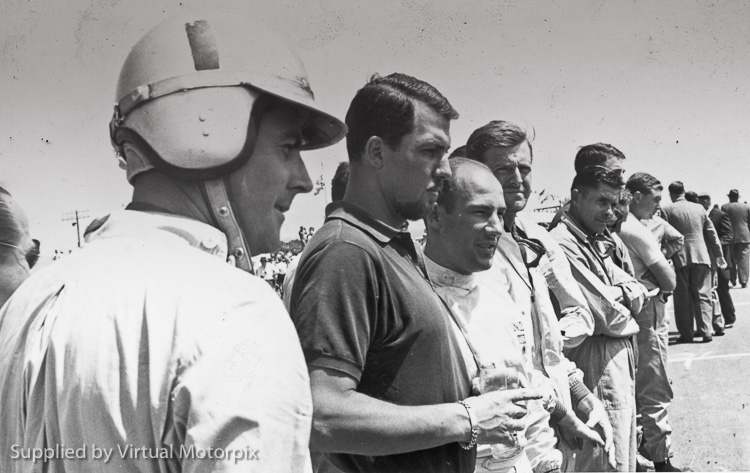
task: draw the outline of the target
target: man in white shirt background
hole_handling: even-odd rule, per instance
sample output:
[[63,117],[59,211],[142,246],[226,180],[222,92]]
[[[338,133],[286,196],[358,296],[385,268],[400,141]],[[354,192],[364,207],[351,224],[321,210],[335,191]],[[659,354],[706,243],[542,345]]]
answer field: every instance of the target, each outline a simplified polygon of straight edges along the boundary
[[642,446],[657,471],[681,471],[671,465],[671,429],[668,418],[668,411],[673,395],[667,371],[667,360],[669,321],[664,307],[668,297],[675,290],[676,278],[674,270],[662,252],[655,235],[640,221],[652,219],[659,207],[663,187],[657,179],[647,173],[635,173],[628,179],[626,187],[632,196],[629,207],[629,212],[622,223],[619,234],[627,247],[632,261],[636,279],[649,290],[659,289],[659,294],[648,299],[635,318],[639,325],[637,337],[638,349],[638,367],[636,373],[636,406],[642,428]]

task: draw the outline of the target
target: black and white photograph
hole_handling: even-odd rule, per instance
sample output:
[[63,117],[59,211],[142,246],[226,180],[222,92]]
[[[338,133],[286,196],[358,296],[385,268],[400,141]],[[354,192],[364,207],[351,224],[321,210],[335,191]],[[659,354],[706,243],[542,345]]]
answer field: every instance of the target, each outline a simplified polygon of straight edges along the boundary
[[497,0],[435,1],[253,0],[4,0],[0,8],[0,473],[53,472],[506,473],[750,471],[750,258],[750,2],[726,0]]

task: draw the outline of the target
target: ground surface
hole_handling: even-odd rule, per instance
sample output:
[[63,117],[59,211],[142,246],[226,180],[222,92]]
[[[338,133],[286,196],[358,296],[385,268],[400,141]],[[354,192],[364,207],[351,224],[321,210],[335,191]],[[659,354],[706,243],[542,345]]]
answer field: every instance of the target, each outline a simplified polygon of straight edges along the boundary
[[[737,288],[730,291],[736,307],[737,321],[733,328],[726,329],[726,335],[714,338],[711,343],[673,344],[669,347],[669,373],[675,397],[670,412],[670,419],[673,430],[672,442],[674,449],[673,465],[694,471],[750,471],[750,288],[744,289]],[[672,316],[670,338],[672,342],[678,337]]]

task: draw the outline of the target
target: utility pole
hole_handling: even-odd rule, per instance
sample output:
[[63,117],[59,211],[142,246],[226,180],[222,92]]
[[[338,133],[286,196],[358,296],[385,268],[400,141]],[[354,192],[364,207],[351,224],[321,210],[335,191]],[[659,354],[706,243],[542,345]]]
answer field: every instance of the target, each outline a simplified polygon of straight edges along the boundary
[[70,212],[63,215],[62,221],[73,221],[72,225],[76,228],[78,247],[79,248],[81,247],[80,224],[80,219],[89,218],[88,210],[84,210],[80,211],[76,209],[74,212]]

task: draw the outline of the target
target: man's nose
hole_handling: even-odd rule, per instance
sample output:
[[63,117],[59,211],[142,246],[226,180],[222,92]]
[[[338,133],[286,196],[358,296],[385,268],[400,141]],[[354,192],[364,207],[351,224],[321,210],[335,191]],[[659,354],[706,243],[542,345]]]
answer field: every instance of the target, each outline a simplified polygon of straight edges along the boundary
[[438,167],[435,172],[435,179],[446,179],[450,178],[452,174],[449,163],[448,155],[446,153],[441,159]]
[[496,212],[490,219],[485,229],[489,235],[498,237],[502,234],[503,228],[504,223],[502,217]]
[[510,181],[515,183],[519,183],[519,184],[523,182],[523,177],[521,173],[521,170],[517,167],[515,167],[512,172],[510,177]]
[[296,190],[299,193],[307,193],[311,192],[313,188],[313,184],[311,180],[305,164],[298,152],[296,158],[292,164],[292,168],[289,179],[288,188]]

